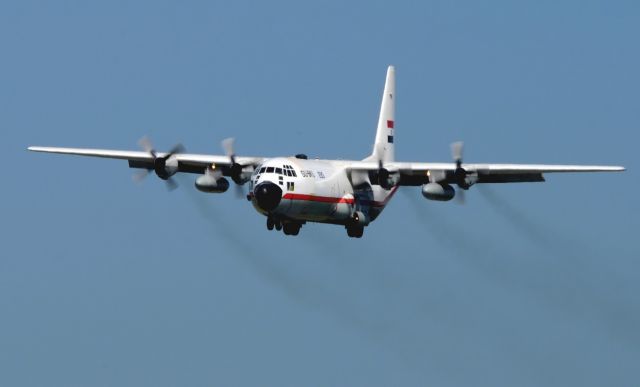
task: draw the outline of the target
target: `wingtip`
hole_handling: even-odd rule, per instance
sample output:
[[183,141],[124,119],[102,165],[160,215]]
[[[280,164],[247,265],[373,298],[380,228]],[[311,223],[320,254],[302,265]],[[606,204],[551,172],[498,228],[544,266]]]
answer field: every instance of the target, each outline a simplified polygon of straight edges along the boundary
[[49,150],[49,148],[48,147],[38,146],[28,146],[27,149],[28,151],[39,152],[48,152]]
[[610,172],[621,172],[626,171],[626,168],[623,166],[605,166],[600,168],[601,171]]

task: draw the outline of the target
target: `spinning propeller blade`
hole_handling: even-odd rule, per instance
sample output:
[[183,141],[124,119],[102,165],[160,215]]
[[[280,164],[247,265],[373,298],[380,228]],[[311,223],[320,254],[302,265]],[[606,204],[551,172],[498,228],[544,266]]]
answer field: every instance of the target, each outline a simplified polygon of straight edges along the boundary
[[456,164],[457,168],[461,168],[462,161],[463,155],[463,145],[464,145],[462,141],[458,141],[451,144],[451,149],[452,157]]
[[232,137],[222,140],[221,144],[223,149],[225,153],[230,159],[231,163],[229,177],[235,182],[237,186],[236,191],[236,195],[239,197],[245,196],[242,187],[244,183],[242,174],[244,166],[236,162],[234,145],[235,147],[235,138]]
[[477,173],[470,173],[465,170],[463,166],[463,151],[464,145],[462,141],[451,143],[451,154],[456,166],[453,176],[454,183],[458,185],[458,189],[456,189],[456,197],[459,204],[465,204],[465,195],[464,191],[468,189],[471,185],[475,184],[477,177]]
[[[171,191],[178,187],[178,183],[171,177],[176,171],[174,166],[170,166],[170,169],[167,169],[167,161],[176,154],[184,152],[185,148],[182,144],[177,144],[166,154],[162,157],[158,157],[155,149],[149,137],[144,136],[137,142],[142,149],[150,154],[153,160],[153,169],[156,173],[156,175],[166,182],[167,189]],[[152,169],[145,169],[134,174],[132,179],[136,182],[140,182],[146,178],[151,170]]]

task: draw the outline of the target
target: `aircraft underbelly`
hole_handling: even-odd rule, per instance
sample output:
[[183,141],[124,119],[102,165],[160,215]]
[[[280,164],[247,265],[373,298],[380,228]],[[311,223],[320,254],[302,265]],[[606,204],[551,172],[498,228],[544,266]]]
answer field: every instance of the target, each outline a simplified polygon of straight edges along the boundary
[[286,199],[282,201],[291,203],[285,204],[286,210],[282,213],[287,217],[299,220],[321,222],[340,222],[348,220],[352,213],[352,204],[345,202],[335,202],[327,200],[325,201],[314,199]]

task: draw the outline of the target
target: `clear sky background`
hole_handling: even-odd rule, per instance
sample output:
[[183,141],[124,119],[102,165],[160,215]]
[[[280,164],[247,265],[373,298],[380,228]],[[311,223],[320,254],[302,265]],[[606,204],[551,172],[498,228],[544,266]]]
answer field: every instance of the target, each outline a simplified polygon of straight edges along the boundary
[[[637,149],[640,126],[640,4],[636,1],[538,1],[310,2],[30,1],[0,2],[0,143],[4,168],[1,205],[0,314],[0,386],[200,386],[223,385],[325,386],[330,385],[630,386],[639,384],[640,334],[639,163]],[[622,174],[547,175],[547,183],[471,188],[465,206],[424,200],[416,189],[403,189],[360,240],[349,239],[342,227],[309,224],[294,238],[265,230],[265,219],[232,193],[205,195],[192,188],[195,175],[184,176],[179,190],[169,193],[157,178],[134,185],[126,162],[28,153],[27,145],[137,149],[137,140],[147,133],[161,150],[181,141],[193,153],[220,153],[220,139],[236,136],[238,154],[272,156],[302,153],[325,158],[361,159],[371,152],[385,72],[390,63],[397,70],[396,155],[402,161],[449,161],[449,142],[465,140],[467,162],[622,164],[629,170]]]

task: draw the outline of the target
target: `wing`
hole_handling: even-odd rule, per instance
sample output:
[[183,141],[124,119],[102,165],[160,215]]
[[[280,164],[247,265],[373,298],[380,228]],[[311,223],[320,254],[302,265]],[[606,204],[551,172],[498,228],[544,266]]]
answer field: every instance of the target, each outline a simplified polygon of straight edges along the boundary
[[[462,165],[467,174],[477,175],[477,183],[503,183],[526,182],[540,182],[545,181],[543,174],[548,173],[589,172],[617,172],[626,170],[621,166],[571,165],[520,164],[512,164],[472,163]],[[412,186],[428,183],[430,179],[446,183],[455,183],[454,175],[457,168],[456,163],[426,163],[392,162],[384,165],[385,169],[392,173],[398,173],[400,177],[399,185]],[[364,161],[365,162],[352,162],[347,166],[348,170],[368,173],[372,181],[377,181],[375,176],[378,172],[379,167],[377,163]]]
[[[154,169],[154,158],[149,152],[141,151],[131,151],[96,149],[74,148],[44,147],[31,146],[27,150],[38,152],[64,154],[115,159],[127,160],[130,168]],[[195,173],[202,174],[208,166],[215,164],[217,168],[221,169],[225,176],[229,176],[229,169],[232,163],[230,157],[225,155],[209,155],[197,154],[179,153],[172,156],[178,161],[178,172]],[[261,157],[235,157],[236,162],[243,166],[258,166],[265,158]],[[167,155],[167,153],[158,152],[155,158],[161,158]]]

